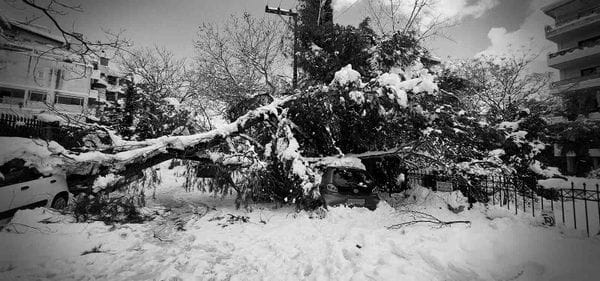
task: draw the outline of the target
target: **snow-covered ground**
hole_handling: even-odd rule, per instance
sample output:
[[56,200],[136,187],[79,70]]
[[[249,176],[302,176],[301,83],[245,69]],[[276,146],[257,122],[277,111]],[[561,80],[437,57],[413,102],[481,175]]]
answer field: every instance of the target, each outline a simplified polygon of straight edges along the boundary
[[[587,238],[584,232],[569,230],[563,227],[544,227],[539,219],[524,215],[517,215],[501,207],[479,205],[456,214],[448,210],[448,204],[455,207],[467,204],[458,193],[436,193],[420,188],[412,190],[408,197],[391,199],[389,204],[384,201],[374,212],[361,208],[332,207],[324,218],[303,212],[297,213],[291,208],[275,208],[271,205],[257,205],[251,213],[235,209],[231,198],[221,200],[200,192],[185,192],[175,177],[165,176],[163,185],[157,190],[157,200],[150,203],[150,208],[171,207],[173,214],[187,213],[181,217],[184,230],[177,230],[179,223],[164,217],[148,223],[107,226],[102,223],[68,223],[73,219],[42,208],[18,212],[11,222],[0,234],[0,280],[302,280],[598,280],[600,273],[600,241],[598,237]],[[425,212],[443,220],[469,220],[472,224],[456,224],[444,227],[418,224],[392,230],[388,226],[413,220],[413,211]],[[247,217],[247,222],[232,220],[230,215]]]

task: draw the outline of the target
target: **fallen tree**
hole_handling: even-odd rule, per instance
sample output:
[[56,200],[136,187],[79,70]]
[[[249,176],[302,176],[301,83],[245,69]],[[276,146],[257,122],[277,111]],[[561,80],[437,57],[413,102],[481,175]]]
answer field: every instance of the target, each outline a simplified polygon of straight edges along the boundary
[[[239,166],[250,166],[244,162],[244,157],[235,157],[236,150],[233,146],[232,139],[238,137],[247,141],[252,145],[262,145],[244,132],[258,123],[266,122],[276,129],[269,146],[272,151],[272,156],[285,165],[290,177],[297,180],[304,193],[308,193],[319,182],[317,176],[309,167],[298,151],[299,147],[293,133],[294,124],[286,117],[285,105],[295,99],[297,95],[291,95],[277,100],[269,104],[250,111],[233,122],[217,129],[202,133],[185,136],[171,136],[137,142],[131,141],[124,141],[117,146],[103,152],[97,151],[76,154],[66,151],[61,155],[64,159],[63,169],[70,175],[71,182],[76,185],[92,186],[98,177],[105,177],[111,174],[119,175],[110,179],[111,190],[116,185],[126,185],[144,170],[167,160],[176,158],[195,161],[206,165]],[[228,149],[229,157],[215,157],[215,153],[209,152],[222,145],[227,145]],[[240,197],[243,192],[234,186]]]
[[[60,154],[64,170],[83,185],[105,187],[116,184],[123,185],[148,168],[173,158],[190,160],[209,166],[232,167],[225,172],[239,172],[247,179],[236,184],[231,178],[221,182],[233,186],[241,200],[246,200],[249,190],[261,190],[265,184],[276,189],[272,194],[284,202],[298,202],[318,194],[317,186],[321,182],[317,167],[331,157],[352,156],[365,159],[399,158],[401,166],[445,168],[469,172],[473,169],[471,164],[483,161],[505,165],[498,157],[504,144],[513,141],[516,147],[528,147],[514,152],[532,154],[523,160],[525,164],[535,160],[529,142],[517,137],[526,134],[505,132],[482,121],[477,113],[462,110],[460,102],[447,92],[438,90],[436,74],[417,63],[404,69],[395,69],[365,83],[360,74],[349,65],[338,71],[330,84],[311,87],[250,111],[231,123],[210,131],[186,136],[169,136],[141,141],[118,141],[116,146],[100,151],[77,153],[63,150]],[[543,149],[537,140],[533,145]],[[513,122],[515,127],[523,122]]]

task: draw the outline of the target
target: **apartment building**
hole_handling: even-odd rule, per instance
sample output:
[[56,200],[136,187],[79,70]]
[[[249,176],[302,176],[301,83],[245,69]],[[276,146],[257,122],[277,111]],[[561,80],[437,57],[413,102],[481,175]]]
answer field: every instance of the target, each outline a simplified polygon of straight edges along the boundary
[[582,115],[588,118],[600,120],[600,0],[560,0],[542,8],[543,12],[555,20],[555,25],[545,27],[545,34],[547,39],[557,44],[558,51],[548,54],[548,66],[560,71],[560,80],[551,84],[551,93],[560,94],[574,104],[570,109],[577,115]]
[[[547,39],[557,44],[558,51],[548,54],[548,66],[559,70],[560,79],[552,84],[550,89],[551,93],[561,95],[568,106],[567,110],[570,115],[578,117],[583,117],[590,121],[600,121],[600,0],[558,0],[542,8],[543,12],[555,20],[555,25],[545,26],[545,34]],[[587,155],[576,155],[573,151],[566,152],[567,168],[567,173],[573,173],[577,170],[576,159],[588,157],[593,160],[593,169],[600,169],[600,148],[589,146]]]
[[90,56],[84,60],[79,56],[69,51],[63,38],[53,34],[44,27],[26,24],[0,17],[0,70],[0,112],[28,117],[39,116],[42,112],[46,118],[50,115],[59,116],[70,120],[83,121],[101,114],[101,110],[104,106],[116,103],[123,93],[122,83],[118,83],[122,76],[110,67],[108,59],[103,57],[97,58]]

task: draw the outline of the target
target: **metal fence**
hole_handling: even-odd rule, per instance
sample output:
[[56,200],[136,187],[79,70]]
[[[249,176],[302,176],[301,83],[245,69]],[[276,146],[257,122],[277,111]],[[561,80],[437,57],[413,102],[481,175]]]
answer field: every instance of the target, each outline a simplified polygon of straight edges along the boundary
[[32,138],[30,137],[43,138],[44,133],[44,127],[47,125],[44,122],[37,120],[9,114],[4,114],[0,114],[0,132],[2,136],[10,136]]
[[33,118],[29,118],[11,114],[2,113],[0,116],[0,136],[11,137],[37,138],[49,141],[55,141],[68,149],[76,148],[82,145],[80,136],[77,135],[81,130],[77,128],[65,127],[55,123],[44,122]]
[[600,184],[588,185],[582,182],[579,187],[570,181],[570,188],[545,188],[537,184],[537,179],[512,176],[475,176],[468,178],[436,173],[417,171],[409,171],[408,176],[408,184],[418,184],[439,191],[460,190],[468,198],[470,203],[481,202],[501,206],[514,211],[516,215],[520,212],[529,213],[533,216],[542,216],[546,225],[554,225],[561,222],[564,226],[576,229],[585,229],[588,236],[600,234]]

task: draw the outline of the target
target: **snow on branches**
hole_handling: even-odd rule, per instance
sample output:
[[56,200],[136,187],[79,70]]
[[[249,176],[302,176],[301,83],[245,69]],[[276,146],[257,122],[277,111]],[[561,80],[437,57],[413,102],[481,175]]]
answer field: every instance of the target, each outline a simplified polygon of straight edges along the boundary
[[286,118],[281,119],[277,134],[275,155],[277,156],[279,161],[280,161],[289,167],[290,176],[298,178],[301,182],[300,184],[305,194],[307,194],[320,183],[320,176],[310,168],[307,161],[301,156],[299,144],[292,131],[292,121]]

